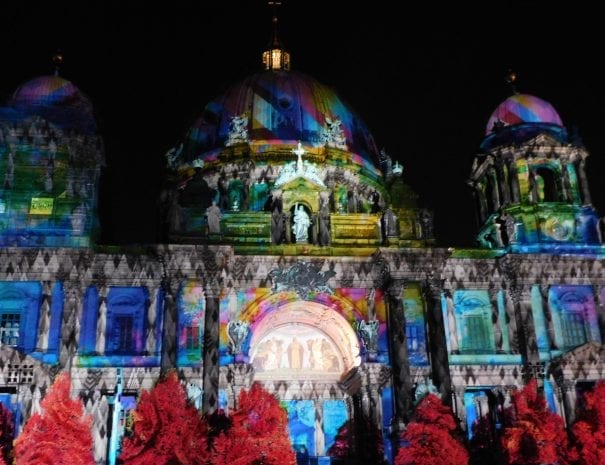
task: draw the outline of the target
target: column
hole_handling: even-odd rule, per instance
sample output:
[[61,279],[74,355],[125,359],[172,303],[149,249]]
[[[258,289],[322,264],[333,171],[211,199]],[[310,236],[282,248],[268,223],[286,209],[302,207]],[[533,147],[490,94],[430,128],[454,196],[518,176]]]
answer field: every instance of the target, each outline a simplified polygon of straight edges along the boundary
[[82,310],[84,291],[79,282],[68,282],[64,282],[64,302],[61,326],[59,353],[59,362],[60,366],[70,370],[73,356],[77,353],[80,336],[80,325]]
[[601,343],[605,345],[605,303],[603,300],[603,286],[599,285],[594,286],[596,296],[595,294],[597,309],[596,307],[598,325],[600,333],[601,339]]
[[[429,347],[433,382],[440,391],[443,401],[449,405],[451,398],[451,378],[449,366],[449,357],[445,331],[446,326],[444,321],[441,300],[443,282],[442,278],[431,275],[427,276],[423,290],[427,311],[428,335],[428,343]],[[458,349],[457,339],[456,334],[450,334],[450,344]],[[449,300],[452,301],[452,314],[453,312],[453,302],[450,295]],[[448,326],[451,332],[451,326],[449,323]]]
[[497,211],[500,207],[499,186],[499,182],[494,168],[493,167],[488,170],[487,175],[489,179],[488,186],[491,187],[491,192],[488,192],[488,195],[491,195],[493,208],[493,212],[489,212],[490,214]]
[[585,168],[585,160],[583,159],[579,162],[577,171],[580,182],[580,186],[582,194],[583,205],[589,205],[592,203],[590,194],[588,186],[588,181]]
[[520,203],[520,189],[518,176],[515,163],[513,159],[507,159],[505,162],[507,169],[508,175],[508,179],[510,183],[511,195],[512,199],[511,199],[513,203]]
[[52,289],[52,285],[51,281],[44,281],[42,284],[42,301],[40,306],[37,333],[36,350],[39,351],[45,352],[48,347],[50,327],[51,315]]
[[501,201],[502,205],[508,205],[510,202],[510,191],[506,182],[506,178],[504,168],[504,163],[501,157],[502,156],[498,156],[495,161],[496,176],[497,178],[500,194]]
[[99,306],[97,316],[96,336],[95,351],[99,354],[104,354],[106,346],[107,313],[107,300],[108,290],[107,286],[100,286],[99,291]]
[[161,360],[161,370],[163,374],[176,367],[177,349],[177,330],[178,320],[177,297],[179,283],[170,279],[165,279],[162,284],[164,292],[163,317]]
[[220,321],[219,314],[220,310],[219,299],[220,291],[219,287],[205,286],[205,291],[206,303],[203,354],[203,412],[211,414],[218,408],[219,361],[219,341]]
[[412,386],[407,348],[406,327],[403,299],[404,285],[404,281],[396,281],[391,283],[388,289],[388,298],[390,346],[393,369],[394,388],[396,407],[396,413],[397,419],[406,423],[409,421],[412,405]]
[[494,336],[495,340],[495,346],[497,353],[503,353],[503,339],[501,323],[499,316],[498,295],[498,291],[495,289],[489,289],[488,293],[491,307],[492,311],[492,316]]
[[549,301],[548,297],[549,293],[549,285],[543,284],[539,286],[542,304],[542,307],[544,314],[545,323],[549,341],[549,349],[554,350],[558,349],[555,335],[553,319],[551,310],[549,305]]
[[509,290],[514,303],[515,315],[517,323],[519,347],[524,367],[524,379],[526,383],[531,379],[536,379],[540,385],[543,380],[543,370],[544,368],[540,362],[538,347],[533,320],[533,314],[531,310],[531,297],[530,290],[527,286],[517,285],[513,285]]

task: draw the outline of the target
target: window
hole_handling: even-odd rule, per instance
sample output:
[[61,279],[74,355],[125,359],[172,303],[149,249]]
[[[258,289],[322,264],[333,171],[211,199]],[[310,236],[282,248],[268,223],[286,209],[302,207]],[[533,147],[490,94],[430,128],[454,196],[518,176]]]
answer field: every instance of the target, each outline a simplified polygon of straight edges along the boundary
[[460,353],[467,353],[482,354],[495,352],[495,343],[492,319],[492,306],[487,291],[481,290],[462,290],[454,292],[454,303],[459,347]]
[[484,315],[480,314],[465,314],[464,317],[465,324],[467,331],[466,343],[464,348],[471,351],[489,351],[491,348],[489,329]]
[[562,318],[562,328],[564,343],[565,347],[575,347],[584,344],[587,340],[585,329],[584,318],[582,312],[576,311],[568,311],[563,313]]
[[19,342],[19,334],[21,314],[17,313],[2,313],[0,316],[0,342],[4,345],[13,346],[17,346]]
[[407,324],[406,327],[406,332],[407,348],[408,352],[414,352],[418,351],[419,345],[419,329],[417,325],[413,325]]
[[191,350],[200,349],[200,340],[199,336],[200,334],[198,326],[186,326],[186,349]]
[[126,353],[134,351],[133,324],[133,317],[126,315],[117,315],[114,319],[112,339],[111,344],[114,353]]

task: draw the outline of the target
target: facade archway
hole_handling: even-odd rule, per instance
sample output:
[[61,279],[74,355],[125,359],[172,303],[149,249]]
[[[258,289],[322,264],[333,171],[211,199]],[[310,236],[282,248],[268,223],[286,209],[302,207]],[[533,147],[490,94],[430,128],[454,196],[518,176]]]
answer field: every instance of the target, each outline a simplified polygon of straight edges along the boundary
[[288,303],[262,317],[260,321],[255,322],[250,342],[249,357],[250,362],[255,368],[255,380],[299,379],[337,381],[344,374],[361,363],[359,342],[356,333],[348,322],[340,314],[329,307],[320,303],[305,301],[296,301]]

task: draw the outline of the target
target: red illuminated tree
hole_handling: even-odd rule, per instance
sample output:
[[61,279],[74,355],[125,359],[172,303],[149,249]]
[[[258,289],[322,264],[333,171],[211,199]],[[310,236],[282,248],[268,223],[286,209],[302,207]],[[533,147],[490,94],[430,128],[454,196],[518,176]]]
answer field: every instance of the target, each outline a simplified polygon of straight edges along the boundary
[[123,444],[123,450],[120,458],[125,465],[170,465],[174,464],[185,465],[206,465],[209,456],[207,442],[207,425],[194,406],[189,403],[184,386],[180,383],[175,372],[171,372],[166,378],[158,382],[152,390],[143,392],[136,408],[132,413],[134,423],[132,436],[124,439]]
[[70,379],[68,373],[62,373],[57,378],[40,404],[42,412],[34,414],[27,422],[22,432],[15,442],[15,465],[38,465],[65,464],[94,465],[93,446],[91,431],[92,418],[84,413],[83,403],[78,399],[72,399],[70,395]]
[[547,465],[551,464],[566,465],[573,461],[573,454],[569,447],[567,435],[562,418],[547,409],[545,399],[537,390],[536,380],[532,380],[521,390],[516,391],[511,394],[512,405],[505,412],[505,427],[501,442],[505,458],[505,463],[511,465]]
[[216,465],[295,465],[295,455],[289,440],[287,425],[287,414],[275,397],[262,388],[260,384],[254,383],[249,392],[242,390],[239,396],[237,408],[230,416],[233,426],[225,432],[220,434],[214,441]]
[[403,445],[399,450],[395,460],[395,465],[466,465],[468,461],[468,454],[461,440],[461,433],[450,408],[442,403],[440,398],[432,394],[427,394],[417,407],[410,422],[401,437]]
[[601,464],[605,463],[605,382],[602,381],[597,384],[592,392],[588,392],[584,394],[583,403],[584,404],[572,429],[572,433],[577,451],[579,456],[578,464],[582,465]]
[[13,447],[14,431],[12,412],[0,402],[0,465],[5,465],[12,462],[11,457]]

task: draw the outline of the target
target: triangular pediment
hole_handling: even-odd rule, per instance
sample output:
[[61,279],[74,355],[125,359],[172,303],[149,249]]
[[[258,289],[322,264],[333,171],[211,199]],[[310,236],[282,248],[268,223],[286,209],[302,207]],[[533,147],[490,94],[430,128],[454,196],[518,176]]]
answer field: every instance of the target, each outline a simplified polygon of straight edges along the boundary
[[281,190],[285,191],[288,190],[302,190],[321,191],[325,190],[325,186],[312,181],[305,177],[301,176],[293,179],[289,181],[281,186]]
[[585,368],[605,362],[605,345],[593,341],[577,347],[553,359],[551,363],[551,367],[556,368],[576,370],[578,368]]

